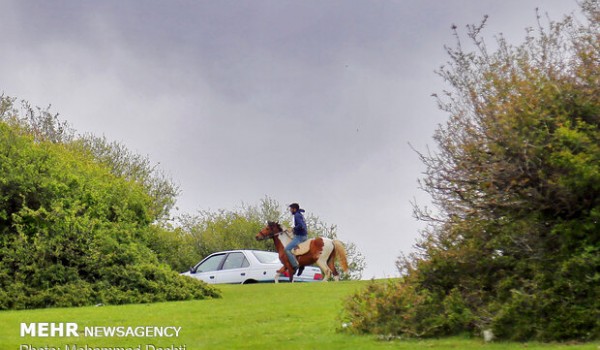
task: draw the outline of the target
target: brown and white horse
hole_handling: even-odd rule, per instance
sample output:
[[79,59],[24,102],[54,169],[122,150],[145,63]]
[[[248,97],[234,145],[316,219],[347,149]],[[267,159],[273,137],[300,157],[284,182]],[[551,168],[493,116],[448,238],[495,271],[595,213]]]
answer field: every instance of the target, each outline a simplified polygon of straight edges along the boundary
[[[337,257],[344,272],[348,273],[348,267],[346,251],[341,241],[322,237],[317,237],[310,242],[310,250],[306,253],[296,257],[298,261],[300,269],[306,266],[316,263],[323,273],[326,282],[333,273],[335,281],[339,280],[339,275],[335,267],[335,258]],[[294,270],[285,252],[285,247],[291,240],[293,234],[287,230],[282,229],[281,225],[277,222],[270,222],[254,237],[258,240],[262,240],[272,238],[279,254],[279,258],[283,265],[277,272],[275,278],[277,284],[280,275],[288,270],[290,282],[293,282]]]

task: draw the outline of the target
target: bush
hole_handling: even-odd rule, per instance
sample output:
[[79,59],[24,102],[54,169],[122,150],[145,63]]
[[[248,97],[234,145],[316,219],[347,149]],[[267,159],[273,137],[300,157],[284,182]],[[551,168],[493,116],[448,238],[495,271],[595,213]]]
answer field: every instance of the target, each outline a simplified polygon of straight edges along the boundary
[[386,282],[372,282],[363,290],[357,292],[346,301],[346,317],[344,321],[351,324],[351,330],[360,333],[373,333],[385,335],[395,335],[405,337],[432,337],[458,334],[472,328],[474,318],[459,292],[453,289],[448,295],[435,294],[425,289],[418,289],[412,284],[405,281],[395,281],[391,280]]
[[219,296],[215,290],[203,283],[179,275],[160,262],[147,243],[154,226],[153,198],[142,184],[112,174],[109,168],[98,162],[88,153],[70,144],[37,139],[18,124],[9,125],[0,121],[0,236],[0,309],[78,306],[101,303],[146,302],[213,297]]
[[458,46],[447,50],[451,61],[438,72],[451,86],[438,101],[441,109],[451,115],[448,121],[433,135],[439,150],[419,155],[426,166],[425,176],[420,183],[438,209],[434,212],[415,206],[416,217],[429,223],[417,245],[417,251],[398,263],[404,278],[402,282],[385,287],[377,286],[358,294],[345,308],[354,330],[414,337],[446,335],[490,329],[501,339],[554,341],[599,339],[600,335],[600,86],[600,1],[588,0],[580,3],[587,21],[578,22],[570,17],[538,27],[537,35],[530,29],[524,43],[518,46],[509,45],[500,35],[495,52],[489,52],[480,33],[484,26],[468,26],[474,51],[465,51],[457,32]]
[[183,272],[186,271],[200,261],[202,257],[197,249],[197,243],[193,236],[179,227],[174,229],[157,226],[152,226],[147,237],[147,244],[150,248],[157,256],[158,260],[170,266],[175,271]]
[[533,338],[548,341],[559,339],[600,339],[600,273],[596,270],[600,263],[600,248],[591,248],[586,251],[576,255],[562,262],[553,274],[539,275],[532,281],[517,288],[510,289],[510,294],[493,305],[495,317],[492,324],[494,333],[503,338],[522,341]]

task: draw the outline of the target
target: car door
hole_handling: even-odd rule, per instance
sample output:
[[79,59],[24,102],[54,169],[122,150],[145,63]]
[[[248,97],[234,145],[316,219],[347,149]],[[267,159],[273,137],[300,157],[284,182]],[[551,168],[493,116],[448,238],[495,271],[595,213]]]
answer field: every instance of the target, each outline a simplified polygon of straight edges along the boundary
[[205,259],[193,269],[196,271],[190,275],[195,278],[196,278],[211,284],[220,283],[218,273],[226,254],[215,254]]
[[249,278],[248,274],[250,265],[248,260],[245,256],[243,252],[229,252],[226,257],[219,272],[218,283],[242,283]]

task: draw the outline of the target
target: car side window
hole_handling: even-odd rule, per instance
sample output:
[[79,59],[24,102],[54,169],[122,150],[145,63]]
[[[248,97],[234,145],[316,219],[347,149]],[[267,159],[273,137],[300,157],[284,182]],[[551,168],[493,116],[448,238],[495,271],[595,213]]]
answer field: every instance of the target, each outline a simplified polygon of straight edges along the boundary
[[230,253],[227,257],[223,265],[223,270],[240,268],[249,266],[249,264],[246,258],[243,253],[239,252],[233,252],[235,253]]
[[223,260],[224,254],[219,254],[221,255],[216,255],[209,258],[203,262],[197,267],[196,272],[200,273],[201,272],[205,272],[216,271],[218,268],[222,260]]

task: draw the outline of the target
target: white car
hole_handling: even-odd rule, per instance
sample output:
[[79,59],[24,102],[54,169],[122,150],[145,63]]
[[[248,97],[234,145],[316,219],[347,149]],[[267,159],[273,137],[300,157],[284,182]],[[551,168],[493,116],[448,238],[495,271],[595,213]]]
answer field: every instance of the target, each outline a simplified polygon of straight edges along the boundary
[[[187,272],[180,274],[199,279],[210,284],[224,284],[228,283],[235,284],[243,284],[263,282],[274,282],[276,272],[282,266],[277,253],[257,250],[234,250],[230,251],[218,252],[210,255],[193,267]],[[321,270],[313,266],[306,266],[301,276],[294,275],[294,281],[321,281],[323,278]],[[279,279],[280,282],[289,282],[289,278],[282,274]]]

